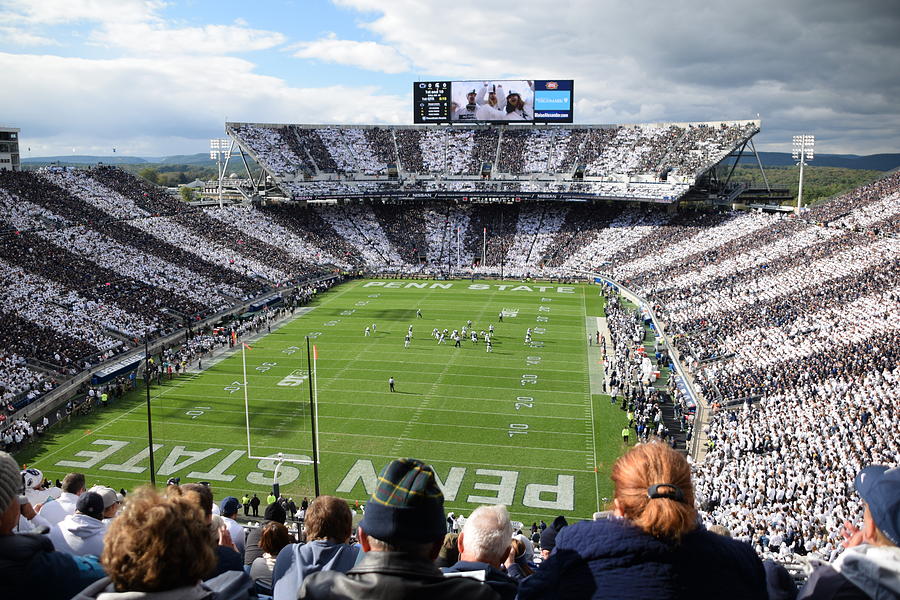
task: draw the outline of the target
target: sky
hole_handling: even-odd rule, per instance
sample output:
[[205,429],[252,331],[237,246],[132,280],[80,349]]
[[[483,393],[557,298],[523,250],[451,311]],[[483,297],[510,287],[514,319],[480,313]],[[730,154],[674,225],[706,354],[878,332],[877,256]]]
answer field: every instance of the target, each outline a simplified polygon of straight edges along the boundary
[[413,81],[465,79],[575,79],[575,123],[590,124],[702,121],[761,118],[763,130],[755,139],[759,150],[790,151],[792,134],[814,133],[817,153],[864,154],[900,151],[900,5],[897,0],[756,0],[742,3],[711,0],[630,1],[580,0],[489,2],[482,0],[260,0],[256,2],[131,0],[0,0],[0,72],[3,78],[0,124],[20,128],[22,157],[79,154],[157,156],[207,152],[210,138],[223,137],[225,120],[274,123],[411,124]]

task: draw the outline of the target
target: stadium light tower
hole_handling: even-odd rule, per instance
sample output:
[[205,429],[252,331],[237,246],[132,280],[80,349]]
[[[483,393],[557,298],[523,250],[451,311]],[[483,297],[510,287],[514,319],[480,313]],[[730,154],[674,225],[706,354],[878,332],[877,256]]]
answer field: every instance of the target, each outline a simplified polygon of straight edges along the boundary
[[802,203],[804,167],[807,161],[812,161],[814,157],[814,144],[815,140],[814,135],[809,135],[806,134],[793,136],[793,144],[792,157],[800,167],[798,196],[796,212],[799,216]]
[[216,160],[217,165],[218,183],[218,196],[219,208],[223,207],[223,184],[224,168],[221,161],[224,157],[227,166],[227,161],[230,157],[229,139],[210,139],[210,158]]

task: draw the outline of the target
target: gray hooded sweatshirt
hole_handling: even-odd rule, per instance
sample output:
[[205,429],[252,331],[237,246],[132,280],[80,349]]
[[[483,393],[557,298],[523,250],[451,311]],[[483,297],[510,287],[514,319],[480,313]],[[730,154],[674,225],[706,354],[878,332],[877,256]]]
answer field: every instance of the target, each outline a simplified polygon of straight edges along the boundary
[[77,512],[68,516],[50,529],[49,536],[56,550],[79,556],[92,555],[100,556],[103,551],[104,538],[107,527],[102,521]]
[[820,563],[798,595],[797,600],[829,600],[837,597],[846,598],[865,597],[872,600],[895,600],[900,597],[900,548],[893,546],[876,546],[864,544],[846,550],[832,563]]

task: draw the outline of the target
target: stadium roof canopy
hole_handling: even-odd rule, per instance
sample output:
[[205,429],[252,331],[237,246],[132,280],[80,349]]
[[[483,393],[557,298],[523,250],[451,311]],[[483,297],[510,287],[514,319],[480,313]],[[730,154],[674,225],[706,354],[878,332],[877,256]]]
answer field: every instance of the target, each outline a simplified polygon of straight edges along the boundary
[[289,199],[310,202],[368,198],[401,199],[429,198],[575,200],[617,200],[674,203],[688,193],[701,177],[733,153],[742,151],[760,130],[760,120],[735,120],[727,121],[625,125],[425,125],[413,126],[226,123],[226,133],[233,139],[231,153],[239,153],[245,164],[248,154],[264,169],[252,195],[264,188],[263,179],[273,182],[279,194]]

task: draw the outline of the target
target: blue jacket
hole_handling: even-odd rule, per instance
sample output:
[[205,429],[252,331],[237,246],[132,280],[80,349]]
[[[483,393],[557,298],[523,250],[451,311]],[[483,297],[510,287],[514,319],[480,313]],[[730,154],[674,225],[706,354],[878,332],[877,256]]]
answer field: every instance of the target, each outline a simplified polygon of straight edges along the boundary
[[282,549],[277,558],[272,577],[273,597],[280,600],[295,599],[305,577],[319,571],[335,570],[341,572],[346,572],[356,564],[358,556],[358,549],[347,544],[340,544],[325,540],[315,540],[305,544],[289,544]]
[[704,599],[727,598],[731,600],[767,600],[765,573],[761,561],[749,545],[711,533],[701,527],[683,536],[680,544],[651,536],[625,520],[611,519],[597,521],[584,521],[563,529],[557,538],[555,551],[532,576],[520,583],[519,598],[524,600],[536,598],[578,598],[647,600]]

